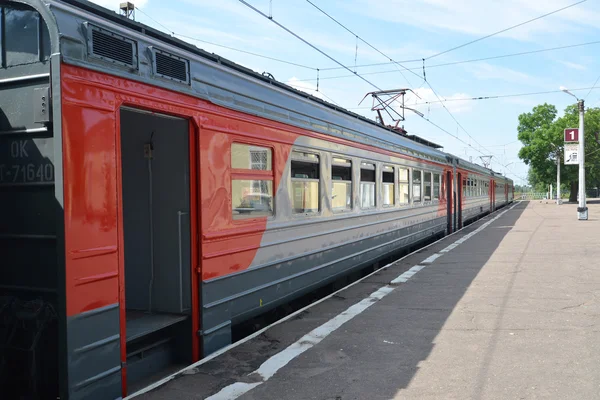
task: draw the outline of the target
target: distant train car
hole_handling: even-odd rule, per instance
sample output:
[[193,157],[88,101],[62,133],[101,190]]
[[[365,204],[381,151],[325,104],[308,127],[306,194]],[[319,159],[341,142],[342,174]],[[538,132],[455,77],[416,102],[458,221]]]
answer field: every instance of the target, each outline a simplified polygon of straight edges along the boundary
[[1,3],[0,134],[0,247],[3,263],[0,272],[0,382],[4,393],[24,393],[34,398],[89,399],[119,398],[169,366],[186,365],[232,342],[230,327],[411,246],[449,233],[513,200],[512,180],[406,137],[365,118],[278,83],[221,58],[82,0],[14,0]]

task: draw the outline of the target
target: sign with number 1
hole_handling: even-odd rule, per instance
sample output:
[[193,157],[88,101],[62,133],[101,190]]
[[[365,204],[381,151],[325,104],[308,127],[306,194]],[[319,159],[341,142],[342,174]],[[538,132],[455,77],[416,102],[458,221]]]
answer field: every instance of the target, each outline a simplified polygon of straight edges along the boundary
[[567,142],[578,142],[578,128],[568,128],[564,130],[564,141]]

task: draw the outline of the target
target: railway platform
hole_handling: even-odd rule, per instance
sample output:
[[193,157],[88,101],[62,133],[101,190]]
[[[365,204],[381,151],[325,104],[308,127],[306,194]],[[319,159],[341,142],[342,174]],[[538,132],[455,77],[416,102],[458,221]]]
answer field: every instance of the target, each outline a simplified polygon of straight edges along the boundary
[[238,399],[242,400],[295,399],[339,400],[358,399],[596,399],[600,393],[600,201],[590,200],[588,221],[577,221],[576,204],[557,205],[539,201],[517,202],[470,225],[464,229],[394,263],[265,329],[129,397],[138,399]]

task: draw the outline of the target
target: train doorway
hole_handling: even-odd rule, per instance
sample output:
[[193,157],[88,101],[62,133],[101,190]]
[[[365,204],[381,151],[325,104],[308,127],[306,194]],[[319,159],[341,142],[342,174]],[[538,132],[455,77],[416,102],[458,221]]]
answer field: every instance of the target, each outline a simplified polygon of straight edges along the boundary
[[126,108],[121,108],[121,133],[122,212],[124,257],[125,329],[121,328],[121,333],[126,335],[126,362],[127,392],[131,393],[134,388],[171,371],[192,362],[191,268],[190,170],[189,153],[189,120]]
[[490,212],[491,214],[494,210],[494,184],[493,180],[490,180],[489,187],[489,196],[490,208]]
[[452,199],[453,201],[452,194],[452,175],[450,171],[446,171],[446,191],[447,213],[447,232],[448,234],[452,233]]
[[462,201],[463,195],[464,181],[463,183],[462,173],[458,173],[458,177],[457,186],[458,186],[457,193],[457,198],[458,196],[457,203],[458,225],[458,229],[461,229],[463,227],[462,212]]

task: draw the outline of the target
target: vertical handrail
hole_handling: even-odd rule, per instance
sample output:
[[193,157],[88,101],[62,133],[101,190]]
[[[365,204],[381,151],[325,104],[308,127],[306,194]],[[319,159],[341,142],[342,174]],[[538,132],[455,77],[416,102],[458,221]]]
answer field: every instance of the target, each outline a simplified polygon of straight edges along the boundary
[[183,265],[182,242],[182,231],[181,216],[189,214],[186,212],[178,211],[178,234],[179,242],[178,246],[179,256],[179,280],[180,288],[179,292],[180,308],[180,312],[184,312],[183,303]]
[[149,301],[148,310],[149,313],[152,313],[152,296],[154,277],[154,246],[153,223],[153,187],[152,183],[153,179],[152,172],[152,155],[148,159],[149,185],[149,196],[148,200],[149,204],[150,244],[150,261],[151,275],[148,290]]

